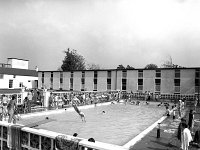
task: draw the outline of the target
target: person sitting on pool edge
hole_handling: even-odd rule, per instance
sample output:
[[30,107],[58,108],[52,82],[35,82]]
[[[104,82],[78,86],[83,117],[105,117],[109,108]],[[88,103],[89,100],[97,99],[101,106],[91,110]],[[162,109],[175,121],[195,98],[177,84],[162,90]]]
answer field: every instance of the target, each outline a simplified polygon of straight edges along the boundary
[[171,112],[168,106],[166,106],[166,111],[164,115],[167,115],[165,116],[170,117],[171,113]]
[[[88,141],[90,142],[94,142],[95,144],[95,142],[94,138],[89,138]],[[88,150],[94,150],[92,148],[88,148]]]

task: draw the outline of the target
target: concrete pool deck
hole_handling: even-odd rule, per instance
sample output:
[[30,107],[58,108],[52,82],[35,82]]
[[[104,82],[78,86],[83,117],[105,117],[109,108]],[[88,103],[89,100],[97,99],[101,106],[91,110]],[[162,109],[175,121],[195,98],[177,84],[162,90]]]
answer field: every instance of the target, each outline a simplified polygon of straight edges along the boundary
[[[163,131],[161,126],[160,137],[161,138],[157,138],[157,128],[155,128],[151,131],[143,138],[133,146],[129,149],[132,150],[180,150],[180,142],[174,138],[176,134],[177,133],[171,132],[165,132],[168,131],[174,131],[172,130],[171,129],[173,124],[172,122],[172,118],[168,118],[170,119],[166,119],[162,122],[163,126],[164,124],[167,125]],[[200,107],[198,107],[197,110],[198,114],[196,114],[195,118],[200,118]],[[195,147],[191,146],[190,146],[189,150],[200,150],[200,148]],[[188,114],[189,112],[187,111],[185,116],[188,121]],[[171,139],[172,140],[173,140],[171,144],[169,143]],[[177,123],[181,121],[176,120],[177,122]]]

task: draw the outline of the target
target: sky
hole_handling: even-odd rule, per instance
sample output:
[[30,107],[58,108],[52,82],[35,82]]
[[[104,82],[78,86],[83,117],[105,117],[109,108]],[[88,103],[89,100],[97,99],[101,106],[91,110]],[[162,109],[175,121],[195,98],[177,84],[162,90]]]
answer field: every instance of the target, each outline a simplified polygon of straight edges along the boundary
[[171,57],[174,64],[186,67],[200,67],[200,21],[199,17],[200,13],[200,0],[0,0],[0,63],[6,63],[8,58],[16,58],[29,60],[29,68],[34,69],[36,65],[40,70],[56,70],[60,67],[65,56],[63,52],[68,48],[77,50],[77,53],[81,55],[85,58],[86,64],[94,63],[105,69],[114,69],[121,64],[125,66],[129,65],[136,68],[142,68],[151,63],[155,64],[159,67]]

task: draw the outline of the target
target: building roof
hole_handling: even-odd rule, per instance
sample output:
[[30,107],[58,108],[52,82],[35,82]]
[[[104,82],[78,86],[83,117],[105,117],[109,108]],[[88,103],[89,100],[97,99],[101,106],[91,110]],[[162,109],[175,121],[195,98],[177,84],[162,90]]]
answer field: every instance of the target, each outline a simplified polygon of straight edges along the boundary
[[11,68],[6,68],[0,67],[0,74],[15,75],[23,76],[27,76],[38,77],[38,74],[36,70],[29,70],[25,69]]
[[16,94],[17,93],[21,93],[22,90],[20,89],[0,89],[0,94],[12,94],[10,93]]
[[16,58],[6,58],[9,59],[14,59],[26,61],[28,61],[30,60]]
[[90,70],[78,70],[64,71],[53,70],[49,71],[41,71],[41,70],[37,72],[70,72],[83,71],[81,72],[88,71],[116,71],[131,70],[169,70],[184,69],[200,69],[200,67],[187,67],[189,68],[184,67],[180,68],[178,67],[176,68],[163,68],[149,69],[140,68],[130,69],[104,69]]

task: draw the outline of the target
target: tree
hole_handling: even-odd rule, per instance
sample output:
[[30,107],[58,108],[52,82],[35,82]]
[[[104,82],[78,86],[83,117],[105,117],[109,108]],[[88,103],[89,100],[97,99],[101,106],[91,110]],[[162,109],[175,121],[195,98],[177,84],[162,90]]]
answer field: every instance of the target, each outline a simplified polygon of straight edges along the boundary
[[125,68],[122,64],[118,66],[117,69],[122,70],[120,69],[125,69]]
[[173,57],[169,56],[169,59],[165,61],[164,62],[161,66],[164,68],[184,68],[186,67],[180,66],[178,65],[173,63],[172,58]]
[[63,63],[61,67],[62,70],[64,71],[79,70],[84,70],[85,68],[85,59],[81,55],[77,53],[77,51],[73,49],[74,50],[70,50],[68,47],[67,51],[64,51],[65,55],[65,57],[63,61]]
[[98,65],[93,63],[87,65],[87,70],[98,70],[102,68]]
[[147,64],[145,67],[145,69],[155,69],[159,67],[155,64]]
[[127,65],[126,69],[135,69],[135,68],[129,65]]

